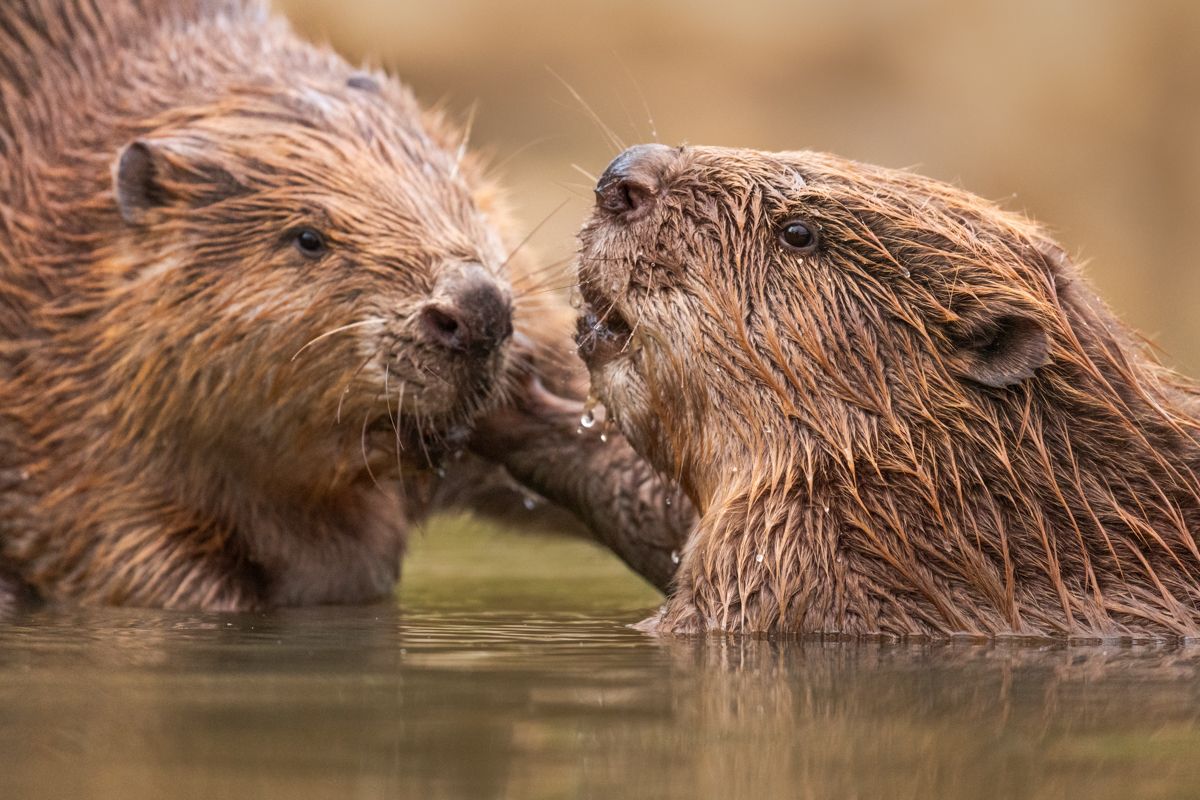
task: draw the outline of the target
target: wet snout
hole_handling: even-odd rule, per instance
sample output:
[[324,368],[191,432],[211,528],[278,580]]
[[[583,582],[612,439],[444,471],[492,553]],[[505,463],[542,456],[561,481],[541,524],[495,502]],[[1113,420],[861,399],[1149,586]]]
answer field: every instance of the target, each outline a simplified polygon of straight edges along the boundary
[[595,190],[597,207],[603,211],[625,221],[630,221],[647,213],[654,205],[662,191],[668,170],[680,157],[679,150],[660,144],[644,144],[631,147],[620,154],[609,165],[599,179]]
[[442,278],[435,288],[432,301],[422,310],[419,322],[422,334],[431,344],[455,354],[483,358],[498,350],[512,334],[512,309],[509,291],[480,266],[473,263]]

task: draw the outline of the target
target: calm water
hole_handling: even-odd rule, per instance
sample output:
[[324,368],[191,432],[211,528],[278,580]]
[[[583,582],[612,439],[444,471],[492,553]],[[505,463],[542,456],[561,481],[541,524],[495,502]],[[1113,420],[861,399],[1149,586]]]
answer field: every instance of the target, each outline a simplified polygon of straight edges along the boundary
[[743,640],[658,642],[628,629],[657,599],[606,556],[581,543],[519,537],[443,524],[418,544],[398,603],[369,608],[323,609],[258,616],[43,610],[0,623],[0,797],[275,797],[556,798],[560,797],[1043,798],[1200,798],[1200,649],[1168,649],[862,645]]

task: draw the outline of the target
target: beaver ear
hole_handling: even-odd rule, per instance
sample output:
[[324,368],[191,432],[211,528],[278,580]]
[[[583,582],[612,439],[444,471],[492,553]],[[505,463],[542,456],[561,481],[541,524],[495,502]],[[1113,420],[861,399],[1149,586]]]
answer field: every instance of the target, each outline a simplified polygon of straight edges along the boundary
[[1033,317],[1010,314],[994,318],[958,343],[956,350],[957,370],[961,376],[976,383],[993,388],[1006,388],[1033,377],[1037,369],[1050,363],[1048,334],[1042,324]]
[[217,163],[187,139],[137,139],[122,149],[114,167],[114,193],[121,216],[127,223],[136,224],[144,222],[148,213],[168,205],[186,203],[193,208],[201,208],[250,192],[249,188],[224,166]]
[[170,164],[156,146],[145,140],[136,140],[124,147],[118,157],[114,172],[114,190],[120,215],[127,223],[136,224],[142,221],[149,210],[168,204],[170,197],[164,179]]

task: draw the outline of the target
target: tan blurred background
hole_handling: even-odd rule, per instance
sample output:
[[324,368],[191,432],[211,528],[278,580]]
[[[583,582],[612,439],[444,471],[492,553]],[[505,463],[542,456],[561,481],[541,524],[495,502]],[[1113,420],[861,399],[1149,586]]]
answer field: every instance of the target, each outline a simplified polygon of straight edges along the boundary
[[648,139],[777,149],[816,148],[891,166],[912,166],[1028,213],[1050,226],[1069,250],[1087,261],[1090,274],[1117,312],[1161,344],[1169,362],[1200,378],[1200,261],[1193,239],[1200,228],[1200,3],[1190,0],[1151,2],[1064,0],[970,3],[936,0],[908,2],[755,2],[608,0],[604,2],[316,0],[276,0],[302,33],[331,43],[351,60],[384,65],[409,83],[426,103],[443,101],[462,119],[477,102],[472,142],[490,154],[529,228],[569,199],[534,239],[547,262],[567,255],[591,197],[588,182],[571,164],[597,175],[615,152],[554,72],[571,85],[626,144]]

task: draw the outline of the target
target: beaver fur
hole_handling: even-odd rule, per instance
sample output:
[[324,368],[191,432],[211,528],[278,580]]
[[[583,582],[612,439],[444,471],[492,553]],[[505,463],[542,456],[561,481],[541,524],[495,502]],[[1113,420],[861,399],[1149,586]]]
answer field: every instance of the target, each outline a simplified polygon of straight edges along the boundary
[[668,601],[648,627],[665,632],[731,631],[909,635],[1194,636],[1200,631],[1200,452],[1197,385],[1160,365],[1142,341],[1116,319],[1059,246],[1036,224],[944,182],[813,152],[774,153],[704,147],[641,146],[619,157],[599,181],[597,209],[582,231],[578,278],[586,302],[578,337],[597,393],[628,438],[663,474],[679,481],[700,513]]
[[411,500],[430,453],[489,402],[509,348],[469,349],[443,315],[431,319],[446,345],[473,355],[453,356],[418,330],[422,310],[442,301],[447,281],[470,279],[496,308],[493,345],[505,337],[508,265],[503,206],[471,157],[462,155],[463,136],[436,114],[423,112],[407,89],[383,74],[353,69],[333,53],[302,42],[257,2],[186,0],[19,0],[0,9],[0,536],[1,564],[45,597],[88,602],[213,609],[248,609],[280,604],[361,601],[389,593],[397,576],[406,528],[422,508]]

